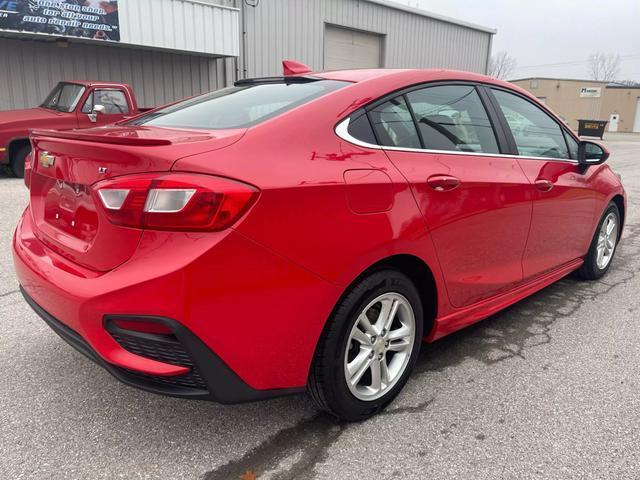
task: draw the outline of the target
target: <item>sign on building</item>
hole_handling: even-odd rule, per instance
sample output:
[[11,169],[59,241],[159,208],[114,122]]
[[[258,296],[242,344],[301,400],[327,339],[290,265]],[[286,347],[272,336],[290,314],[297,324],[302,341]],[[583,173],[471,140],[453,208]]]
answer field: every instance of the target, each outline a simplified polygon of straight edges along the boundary
[[599,98],[601,95],[601,88],[599,87],[583,87],[581,88],[580,89],[580,98]]
[[99,40],[120,41],[118,10],[118,0],[0,0],[0,30],[11,30],[20,32],[35,33],[69,37],[78,37]]

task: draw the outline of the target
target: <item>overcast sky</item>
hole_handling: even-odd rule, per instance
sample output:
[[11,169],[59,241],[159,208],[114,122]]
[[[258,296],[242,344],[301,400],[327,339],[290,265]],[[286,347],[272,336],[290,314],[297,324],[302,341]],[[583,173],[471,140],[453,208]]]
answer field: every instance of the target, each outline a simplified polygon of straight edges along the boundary
[[517,60],[518,67],[515,72],[515,77],[543,76],[577,78],[588,78],[586,59],[590,53],[597,51],[618,53],[622,58],[620,80],[629,79],[640,80],[640,0],[504,0],[394,0],[398,2],[496,29],[499,31],[494,39],[493,52],[506,51]]

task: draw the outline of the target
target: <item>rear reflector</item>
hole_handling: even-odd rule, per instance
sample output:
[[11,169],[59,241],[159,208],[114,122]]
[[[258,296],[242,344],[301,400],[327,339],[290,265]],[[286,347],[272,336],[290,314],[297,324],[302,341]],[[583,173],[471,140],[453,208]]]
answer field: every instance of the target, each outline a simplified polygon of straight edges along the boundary
[[145,333],[168,335],[172,335],[174,332],[169,327],[157,322],[138,320],[116,319],[111,319],[108,321],[117,327],[123,330]]
[[206,175],[178,173],[168,174],[148,174],[127,176],[101,182],[94,186],[105,214],[111,223],[133,228],[164,230],[191,231],[218,231],[229,227],[243,215],[257,199],[259,192],[255,187],[230,179]]

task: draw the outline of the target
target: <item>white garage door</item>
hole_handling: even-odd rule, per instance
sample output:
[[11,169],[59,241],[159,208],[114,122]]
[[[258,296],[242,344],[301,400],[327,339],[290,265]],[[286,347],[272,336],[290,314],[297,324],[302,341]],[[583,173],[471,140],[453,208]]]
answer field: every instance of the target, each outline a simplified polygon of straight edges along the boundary
[[369,33],[328,25],[325,28],[324,51],[324,70],[334,70],[358,68],[378,68],[382,67],[382,36],[377,34]]

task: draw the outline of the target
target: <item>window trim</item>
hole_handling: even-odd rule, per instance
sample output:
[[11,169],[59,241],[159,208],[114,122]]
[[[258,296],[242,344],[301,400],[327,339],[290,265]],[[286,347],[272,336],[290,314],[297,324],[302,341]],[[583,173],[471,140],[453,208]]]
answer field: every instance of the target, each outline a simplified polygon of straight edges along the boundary
[[[494,117],[491,110],[488,105],[488,99],[484,98],[482,88],[483,84],[477,82],[461,80],[439,80],[437,81],[425,82],[398,89],[379,98],[362,107],[367,113],[370,123],[371,119],[369,112],[381,105],[401,96],[407,105],[413,121],[422,149],[426,151],[456,152],[452,150],[440,150],[426,149],[423,137],[416,119],[415,114],[407,96],[410,92],[441,86],[462,86],[473,87],[480,100],[482,106],[488,118],[493,131],[498,149],[501,154],[505,152],[508,147],[506,142],[507,138],[503,131],[503,127],[498,118]],[[380,142],[372,122],[372,127],[378,143]],[[486,155],[481,152],[466,152],[481,155]],[[388,147],[391,148],[401,148],[399,147]]]
[[[578,165],[578,161],[573,159],[563,159],[547,157],[522,156],[516,153],[515,141],[497,102],[490,89],[495,88],[518,95],[526,100],[531,101],[518,92],[495,84],[461,80],[436,80],[438,81],[425,82],[400,88],[384,95],[359,108],[337,122],[334,128],[335,134],[340,138],[350,143],[364,148],[415,153],[422,153],[488,157],[509,158],[516,158],[528,160],[559,161]],[[371,123],[369,111],[386,102],[401,95],[405,95],[412,91],[434,86],[450,86],[457,85],[474,86],[479,95],[494,130],[498,144],[501,153],[497,154],[474,152],[464,152],[452,150],[442,150],[421,148],[417,149],[406,147],[396,147],[380,145],[380,141],[374,128],[372,127],[377,144],[372,144],[359,140],[348,133],[348,127],[351,117],[364,110],[370,123]],[[560,123],[553,113],[546,108],[542,108],[564,131],[579,142],[581,141],[568,129]]]

